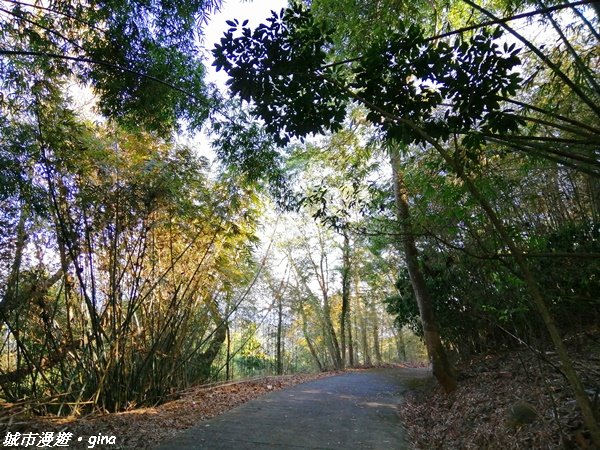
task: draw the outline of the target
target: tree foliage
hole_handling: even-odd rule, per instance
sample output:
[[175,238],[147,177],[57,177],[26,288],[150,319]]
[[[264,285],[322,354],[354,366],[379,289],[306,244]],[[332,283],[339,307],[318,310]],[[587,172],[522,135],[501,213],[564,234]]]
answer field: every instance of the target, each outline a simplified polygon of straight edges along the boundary
[[[263,120],[265,128],[279,144],[285,144],[293,137],[303,137],[311,133],[323,132],[329,129],[339,129],[345,116],[345,97],[336,85],[324,81],[336,72],[331,68],[322,68],[327,56],[324,48],[328,41],[328,31],[318,26],[302,6],[297,5],[277,13],[273,12],[266,24],[261,25],[253,31],[236,21],[230,22],[231,27],[213,51],[216,70],[225,69],[231,76],[228,82],[231,92],[246,101],[252,100],[252,112]],[[241,35],[234,38],[236,31]]]
[[[447,141],[451,135],[472,133],[477,130],[506,133],[517,128],[519,121],[515,116],[501,114],[498,96],[514,95],[519,85],[519,75],[512,70],[520,61],[517,56],[519,50],[514,45],[501,47],[495,41],[502,35],[498,29],[493,33],[483,32],[467,41],[458,38],[451,46],[445,40],[435,44],[427,41],[418,27],[399,24],[395,32],[381,37],[359,57],[349,81],[341,80],[335,64],[326,64],[327,30],[315,25],[309,11],[299,5],[271,17],[269,26],[259,26],[252,35],[250,29],[241,27],[238,39],[233,37],[238,25],[234,24],[213,51],[217,70],[225,69],[231,77],[228,83],[232,94],[252,103],[254,113],[266,122],[266,129],[284,143],[292,136],[303,137],[310,133],[339,130],[345,116],[345,103],[357,97],[370,111],[367,118],[391,138],[407,143],[425,143],[423,133]],[[474,146],[482,140],[471,135],[466,142]],[[441,105],[450,103],[450,107],[440,112]],[[313,34],[307,35],[307,29],[313,30]]]
[[75,75],[83,85],[91,86],[97,95],[100,111],[107,116],[134,126],[143,125],[165,133],[177,127],[177,119],[186,119],[191,126],[199,126],[207,116],[209,108],[206,89],[203,82],[204,68],[195,43],[200,37],[198,24],[206,21],[208,14],[219,8],[220,2],[211,0],[180,2],[128,2],[114,1],[87,3],[76,3],[66,0],[46,6],[15,1],[7,2],[1,11],[0,26],[1,31],[0,76],[6,106],[23,110],[31,100],[26,99],[35,92],[29,87],[49,83]]
[[15,229],[2,230],[4,239],[12,245],[12,258],[2,275],[3,287],[0,314],[3,324],[5,357],[0,375],[0,385],[5,399],[40,398],[61,394],[60,413],[87,403],[117,411],[133,404],[159,401],[173,387],[209,378],[212,363],[225,339],[224,301],[236,283],[245,284],[252,266],[251,248],[257,208],[248,192],[235,192],[231,183],[209,180],[204,161],[194,156],[191,150],[142,132],[133,133],[114,127],[97,127],[83,122],[64,104],[57,100],[37,103],[31,123],[12,122],[12,128],[20,131],[21,176],[27,176],[27,183],[36,187],[37,209],[26,190],[14,189],[3,199],[13,213],[1,216],[18,224]]
[[[560,357],[565,372],[595,442],[600,442],[600,432],[581,380],[571,362],[553,316],[562,294],[545,288],[543,278],[529,252],[531,244],[552,235],[541,227],[531,230],[515,210],[528,201],[511,192],[508,204],[493,191],[503,184],[500,176],[486,182],[485,176],[490,174],[488,163],[494,157],[504,160],[505,155],[515,151],[523,152],[521,181],[526,180],[528,170],[542,158],[553,163],[545,168],[554,172],[554,178],[589,176],[583,183],[592,189],[584,209],[596,219],[598,159],[593,149],[597,147],[598,129],[587,124],[598,118],[597,47],[592,41],[597,37],[592,21],[573,5],[540,6],[533,11],[501,19],[494,11],[469,0],[464,1],[475,14],[483,19],[481,24],[437,36],[425,37],[418,27],[399,18],[389,33],[374,33],[359,53],[339,62],[328,60],[327,54],[334,42],[328,23],[314,19],[311,10],[296,6],[277,15],[284,25],[274,19],[249,41],[252,31],[235,23],[213,51],[218,68],[225,68],[230,76],[230,92],[249,102],[257,116],[267,121],[272,117],[260,105],[265,99],[288,105],[268,130],[286,142],[293,136],[301,138],[312,132],[338,131],[343,124],[337,114],[350,101],[358,102],[368,109],[367,118],[392,146],[397,143],[425,152],[434,149],[438,157],[437,173],[457,185],[468,209],[462,219],[452,217],[449,224],[462,232],[432,236],[448,247],[469,252],[469,238],[474,238],[487,258],[499,258],[509,272],[501,274],[480,274],[491,289],[499,289],[504,279],[517,293],[517,312],[522,312],[523,298],[529,298]],[[402,177],[403,213],[399,218],[407,262],[416,298],[424,298],[413,274],[427,268],[426,262],[417,260],[419,252],[412,236],[416,232],[408,213],[409,198],[397,159],[394,166],[394,178]],[[514,28],[510,21],[541,16],[558,36],[557,45],[550,50]],[[299,73],[321,82],[321,89],[308,100],[302,88],[290,81]],[[547,89],[562,98],[573,108],[564,113],[541,99],[533,100],[538,92]],[[302,109],[310,112],[323,105],[322,92],[331,94],[330,103],[337,108],[324,111],[317,121],[302,122]],[[447,302],[448,311],[454,308],[457,314],[448,322],[456,324],[461,313],[466,314],[468,302],[452,293]],[[554,15],[566,9],[561,19],[568,20],[571,13],[583,24],[575,33],[564,28]],[[518,56],[520,48],[507,42],[501,28],[528,51],[525,65]],[[418,300],[426,339],[434,330],[433,321],[423,317],[423,302]],[[531,87],[539,86],[526,101],[516,97],[524,87]],[[313,59],[307,63],[303,53],[295,53],[294,48],[305,49],[307,42]],[[314,32],[321,31],[322,39],[315,39],[305,28],[311,25]],[[268,76],[278,69],[276,83]],[[587,298],[581,303],[592,306],[594,302]],[[447,297],[444,292],[438,292],[440,300]],[[559,188],[558,199],[566,193]],[[561,227],[571,225],[561,220]]]

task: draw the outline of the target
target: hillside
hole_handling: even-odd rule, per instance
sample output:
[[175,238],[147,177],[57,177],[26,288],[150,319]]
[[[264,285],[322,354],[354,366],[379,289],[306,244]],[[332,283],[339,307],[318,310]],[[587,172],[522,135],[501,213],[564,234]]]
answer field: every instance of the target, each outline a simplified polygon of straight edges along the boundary
[[[505,450],[530,449],[592,449],[588,434],[584,430],[583,421],[567,384],[560,370],[560,365],[554,353],[535,354],[529,348],[520,351],[504,352],[475,359],[464,365],[459,377],[459,388],[448,397],[437,388],[426,394],[412,395],[400,408],[401,416],[416,447],[420,449],[491,449],[500,448]],[[574,361],[597,413],[600,413],[600,333],[596,330],[571,337],[568,342]]]

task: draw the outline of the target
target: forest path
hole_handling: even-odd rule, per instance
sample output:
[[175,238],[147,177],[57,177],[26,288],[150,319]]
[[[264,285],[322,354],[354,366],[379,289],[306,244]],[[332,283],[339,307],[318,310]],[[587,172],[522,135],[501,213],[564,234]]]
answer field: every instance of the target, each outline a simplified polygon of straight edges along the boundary
[[205,421],[162,444],[157,450],[224,449],[368,449],[397,450],[410,448],[396,410],[406,392],[426,382],[431,376],[427,369],[380,368],[352,372],[313,381],[262,396],[212,419]]

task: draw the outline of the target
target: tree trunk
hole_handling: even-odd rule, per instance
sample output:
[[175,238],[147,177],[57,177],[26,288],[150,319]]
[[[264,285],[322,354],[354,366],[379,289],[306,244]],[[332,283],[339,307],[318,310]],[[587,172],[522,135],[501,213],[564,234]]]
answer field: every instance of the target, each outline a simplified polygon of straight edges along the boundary
[[356,347],[354,343],[355,336],[357,335],[356,313],[356,301],[354,311],[350,310],[348,318],[349,323],[348,332],[348,345],[349,357],[348,362],[351,368],[356,364]]
[[327,296],[324,300],[323,314],[324,318],[324,333],[329,343],[329,347],[330,353],[335,369],[339,370],[343,368],[341,354],[339,344],[337,338],[336,332],[331,319],[331,310],[328,297]]
[[331,312],[331,308],[329,300],[328,279],[328,272],[327,255],[324,250],[322,236],[319,229],[318,236],[321,253],[318,266],[311,257],[310,259],[314,269],[321,290],[323,306],[322,308],[324,325],[324,334],[329,345],[328,346],[334,367],[338,370],[343,368],[340,348],[335,329],[332,322]]
[[393,173],[394,194],[398,219],[402,234],[402,241],[406,263],[412,287],[417,301],[424,334],[424,339],[434,375],[446,393],[452,392],[457,386],[456,377],[443,346],[434,312],[431,298],[425,282],[424,276],[419,264],[419,257],[411,227],[408,196],[402,173],[399,149],[394,147],[390,147],[390,154]]
[[345,367],[347,361],[346,354],[346,329],[348,328],[348,332],[351,334],[350,328],[347,325],[349,315],[350,299],[350,245],[348,231],[344,228],[343,233],[344,242],[342,250],[343,254],[342,261],[342,303],[340,319],[341,352],[342,363],[342,367]]
[[323,366],[319,358],[315,348],[309,336],[307,328],[307,323],[303,305],[301,303],[300,308],[300,312],[302,321],[302,327],[303,335],[307,343],[310,352],[320,372],[324,371],[323,370]]
[[227,323],[226,328],[226,337],[227,341],[226,354],[226,380],[228,381],[232,379],[232,365],[230,364],[231,356],[231,332],[230,328],[229,323]]
[[218,310],[218,308],[215,300],[211,298],[209,305],[210,314],[213,321],[217,327],[207,348],[204,352],[198,355],[199,373],[201,380],[207,380],[210,378],[211,367],[213,362],[217,356],[227,336],[227,326]]
[[398,330],[394,327],[392,327],[392,331],[394,335],[394,339],[396,346],[398,359],[402,362],[406,362],[406,346],[404,340],[403,333],[402,329]]
[[308,254],[308,259],[318,283],[321,293],[321,299],[317,298],[312,292],[306,281],[301,275],[301,272],[290,255],[288,255],[288,259],[300,282],[305,290],[308,294],[308,300],[311,301],[321,325],[323,334],[327,349],[333,365],[336,369],[342,369],[342,361],[339,343],[332,321],[329,297],[328,279],[329,271],[327,261],[327,255],[324,250],[324,245],[322,236],[319,229],[318,237],[319,241],[319,259],[317,264],[312,255],[312,250]]
[[282,344],[283,314],[283,308],[281,295],[277,295],[277,309],[278,315],[276,343],[276,370],[278,375],[283,375],[283,351]]
[[366,367],[370,367],[372,364],[371,356],[368,339],[367,321],[363,313],[361,320],[361,339],[363,351],[363,363]]
[[381,364],[382,360],[380,343],[379,334],[379,328],[378,317],[376,313],[375,308],[372,301],[369,306],[371,323],[372,327],[373,347],[374,352],[375,360],[377,364]]
[[363,365],[368,367],[372,365],[371,355],[370,350],[368,339],[368,321],[366,316],[367,312],[364,303],[361,302],[359,323],[360,327],[360,342],[363,355]]
[[25,206],[22,206],[16,232],[16,238],[14,256],[10,271],[5,288],[5,292],[4,297],[0,303],[0,318],[6,318],[8,313],[20,306],[19,297],[19,283],[21,268],[22,257],[27,241],[27,234],[25,228],[27,217]]

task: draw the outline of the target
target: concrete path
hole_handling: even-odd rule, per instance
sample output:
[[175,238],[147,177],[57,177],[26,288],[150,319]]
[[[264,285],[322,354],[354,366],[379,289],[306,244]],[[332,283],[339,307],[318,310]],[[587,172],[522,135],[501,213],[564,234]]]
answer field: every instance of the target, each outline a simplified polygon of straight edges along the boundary
[[430,373],[424,369],[375,369],[366,371],[351,372],[341,375],[317,380],[265,395],[183,432],[156,450],[222,449],[238,450],[249,449],[331,449],[358,450],[371,449],[392,450],[409,449],[396,409],[406,391],[430,379]]

